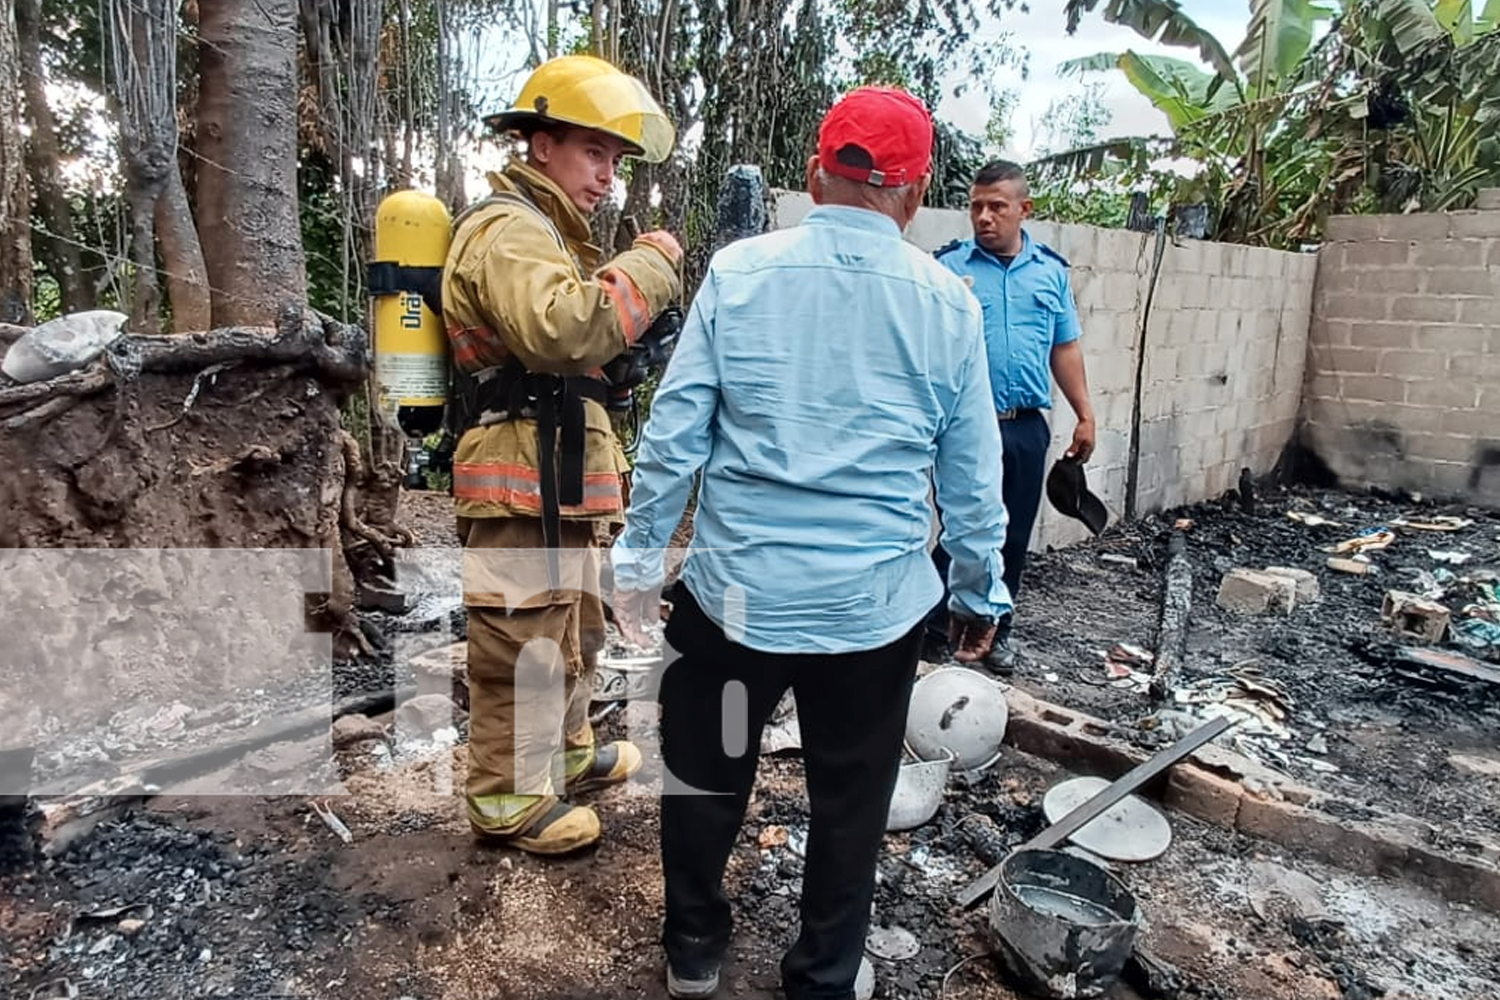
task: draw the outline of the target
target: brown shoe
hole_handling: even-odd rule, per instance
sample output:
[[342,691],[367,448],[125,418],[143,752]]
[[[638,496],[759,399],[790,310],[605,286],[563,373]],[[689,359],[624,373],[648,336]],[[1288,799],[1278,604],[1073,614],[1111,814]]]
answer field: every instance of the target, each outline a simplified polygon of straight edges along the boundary
[[601,836],[601,826],[597,815],[591,808],[571,805],[551,797],[511,795],[496,797],[506,799],[505,805],[512,807],[532,805],[532,810],[521,812],[520,822],[504,826],[497,825],[494,818],[486,814],[493,810],[479,808],[472,800],[470,804],[471,828],[486,843],[513,847],[536,855],[553,856],[571,853],[597,843]]

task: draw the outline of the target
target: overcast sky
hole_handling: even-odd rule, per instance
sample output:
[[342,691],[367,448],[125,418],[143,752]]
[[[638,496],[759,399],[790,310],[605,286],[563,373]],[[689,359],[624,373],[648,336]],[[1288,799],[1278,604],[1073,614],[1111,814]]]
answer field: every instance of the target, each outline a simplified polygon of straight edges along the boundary
[[[1033,119],[1039,122],[1052,101],[1083,86],[1077,77],[1061,79],[1055,70],[1064,61],[1105,51],[1116,52],[1129,48],[1139,52],[1167,54],[1196,61],[1196,50],[1149,44],[1130,30],[1105,23],[1099,12],[1084,16],[1075,35],[1067,35],[1062,0],[1033,0],[1030,13],[1009,12],[995,30],[1009,31],[1030,53],[1030,76],[1024,81],[1018,70],[1005,69],[994,82],[996,91],[1014,90],[1020,101],[1011,122],[1015,137],[1007,154],[1024,160],[1033,152],[1035,141]],[[1115,72],[1087,76],[1105,85],[1104,100],[1113,117],[1100,138],[1145,134],[1168,134],[1166,118],[1132,88],[1121,72]],[[1241,41],[1250,15],[1245,0],[1180,0],[1185,11],[1232,53]],[[945,98],[937,113],[971,134],[982,134],[990,111],[984,96],[971,94],[961,98]],[[1101,0],[1099,11],[1107,5]]]

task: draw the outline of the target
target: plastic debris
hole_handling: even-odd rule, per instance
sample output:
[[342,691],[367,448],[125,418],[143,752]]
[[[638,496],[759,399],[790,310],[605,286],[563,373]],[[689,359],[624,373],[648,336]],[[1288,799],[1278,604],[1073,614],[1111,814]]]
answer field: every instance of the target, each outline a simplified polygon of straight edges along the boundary
[[1382,550],[1390,546],[1397,538],[1396,534],[1388,528],[1384,526],[1365,530],[1358,535],[1330,547],[1326,547],[1323,551],[1339,554],[1361,553]]
[[1474,523],[1471,519],[1460,518],[1452,515],[1439,515],[1423,521],[1412,521],[1405,519],[1396,519],[1391,522],[1391,526],[1419,530],[1449,532],[1457,531],[1470,526]]
[[1428,556],[1435,561],[1451,565],[1462,565],[1472,560],[1472,554],[1462,550],[1428,550]]
[[123,313],[106,310],[91,310],[64,315],[31,329],[11,346],[0,363],[0,371],[18,382],[25,383],[47,380],[82,368],[102,355],[110,343],[120,336],[128,317]]
[[1500,649],[1500,624],[1482,618],[1472,617],[1449,623],[1454,640],[1463,645],[1478,649]]
[[1312,513],[1297,511],[1287,511],[1287,517],[1291,520],[1312,527],[1331,526],[1342,527],[1343,523]]
[[336,835],[346,844],[351,844],[354,837],[348,828],[333,811],[327,803],[314,799],[311,803],[313,810]]

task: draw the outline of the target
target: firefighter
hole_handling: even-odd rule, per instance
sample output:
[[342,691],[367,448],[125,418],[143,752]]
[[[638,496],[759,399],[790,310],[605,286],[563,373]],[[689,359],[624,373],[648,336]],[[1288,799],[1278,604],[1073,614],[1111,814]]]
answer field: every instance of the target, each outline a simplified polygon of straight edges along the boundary
[[598,842],[602,829],[594,809],[568,800],[585,792],[624,781],[640,768],[643,755],[627,740],[597,746],[588,718],[594,667],[604,641],[604,614],[598,591],[599,545],[622,520],[622,474],[628,466],[604,405],[607,366],[653,337],[656,317],[680,296],[681,246],[667,231],[642,233],[629,249],[607,261],[590,240],[588,217],[611,192],[623,156],[662,162],[675,142],[674,128],[641,82],[597,58],[570,55],[544,63],[529,77],[513,107],[484,119],[489,127],[525,140],[526,153],[490,179],[492,194],[459,216],[442,275],[442,304],[455,373],[452,406],[459,417],[451,480],[464,559],[471,725],[466,798],[472,827],[481,838],[545,856],[568,853]]

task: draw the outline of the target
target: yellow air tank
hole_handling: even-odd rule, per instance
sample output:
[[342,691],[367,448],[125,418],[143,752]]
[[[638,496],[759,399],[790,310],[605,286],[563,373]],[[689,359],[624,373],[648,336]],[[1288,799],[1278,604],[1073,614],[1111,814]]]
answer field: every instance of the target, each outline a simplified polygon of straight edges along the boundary
[[377,208],[374,229],[374,259],[369,266],[368,286],[373,300],[374,349],[380,408],[410,436],[421,437],[440,430],[448,386],[449,346],[440,310],[441,275],[451,237],[451,218],[443,202],[430,194],[406,189],[387,196]]

